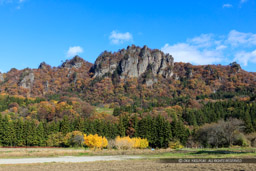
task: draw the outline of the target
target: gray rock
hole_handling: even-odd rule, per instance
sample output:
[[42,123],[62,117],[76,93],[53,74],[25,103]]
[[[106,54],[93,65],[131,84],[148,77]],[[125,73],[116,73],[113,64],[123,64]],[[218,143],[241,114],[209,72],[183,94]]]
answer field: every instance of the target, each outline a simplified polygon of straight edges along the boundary
[[151,86],[158,81],[156,78],[151,78],[146,80],[146,84],[148,87]]
[[[145,46],[142,48],[133,45],[126,48],[128,49],[123,49],[116,53],[105,52],[100,55],[97,59],[94,65],[91,70],[94,74],[93,78],[97,77],[101,77],[107,74],[112,74],[116,71],[121,79],[136,78],[140,77],[148,71],[150,70],[154,78],[157,76],[161,76],[167,78],[172,77],[173,73],[173,69],[174,64],[172,55],[165,54],[159,50],[152,50]],[[152,80],[146,80],[146,84],[149,86],[156,82],[154,79]]]
[[44,62],[43,62],[41,63],[40,64],[38,68],[39,69],[47,70],[48,69],[52,67]]
[[21,80],[19,83],[19,87],[20,86],[27,89],[31,89],[33,85],[35,77],[34,78],[34,74],[32,70],[26,70],[22,73]]
[[66,60],[61,66],[63,68],[69,68],[69,69],[73,68],[77,68],[77,69],[81,67],[82,67],[83,63],[85,63],[85,61],[81,58],[79,56],[75,56],[74,58],[70,60]]
[[49,82],[47,80],[44,84],[45,90],[45,92],[48,92],[49,88]]
[[0,82],[3,82],[4,80],[3,74],[1,72],[0,74]]
[[[120,61],[120,59],[116,58],[112,58],[112,54],[108,52],[105,51],[97,58],[94,65],[91,69],[91,73],[92,72],[94,73],[94,77],[101,77],[108,73],[113,74],[113,73],[116,69],[117,68]],[[123,53],[122,51],[121,53]]]
[[175,80],[179,80],[181,78],[176,74],[174,74],[174,78]]

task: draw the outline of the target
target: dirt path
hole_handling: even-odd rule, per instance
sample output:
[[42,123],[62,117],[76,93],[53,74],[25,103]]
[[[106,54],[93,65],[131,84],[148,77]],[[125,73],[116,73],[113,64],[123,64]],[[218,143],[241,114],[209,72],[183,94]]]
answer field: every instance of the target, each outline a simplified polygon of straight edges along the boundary
[[0,165],[3,164],[26,164],[45,163],[49,163],[53,162],[62,163],[75,163],[86,162],[105,161],[116,161],[121,160],[136,159],[143,158],[139,156],[90,156],[80,157],[70,156],[66,156],[64,157],[45,158],[30,158],[12,159],[0,159]]

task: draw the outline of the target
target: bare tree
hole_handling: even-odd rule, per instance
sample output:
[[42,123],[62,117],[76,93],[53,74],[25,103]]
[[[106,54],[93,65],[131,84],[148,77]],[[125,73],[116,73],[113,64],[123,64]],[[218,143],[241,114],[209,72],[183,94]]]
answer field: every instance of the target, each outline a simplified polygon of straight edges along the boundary
[[235,118],[229,118],[225,123],[223,120],[218,122],[218,126],[219,126],[223,133],[223,135],[226,140],[226,142],[230,145],[228,146],[232,146],[234,141],[235,135],[234,137],[235,133],[235,132],[239,132],[242,131],[244,122],[240,120]]
[[197,132],[196,140],[200,142],[205,146],[209,145],[213,147],[217,147],[226,145],[231,146],[233,145],[235,138],[235,134],[240,132],[243,128],[243,121],[233,118],[231,118],[226,121],[222,120],[221,120],[216,123],[206,124],[200,128]]

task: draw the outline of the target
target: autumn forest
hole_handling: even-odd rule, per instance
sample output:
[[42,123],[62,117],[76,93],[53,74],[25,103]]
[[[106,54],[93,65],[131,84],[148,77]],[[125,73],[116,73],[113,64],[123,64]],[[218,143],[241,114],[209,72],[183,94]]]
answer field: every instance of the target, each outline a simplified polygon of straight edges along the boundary
[[44,62],[39,65],[38,69],[27,68],[22,70],[12,69],[6,73],[0,73],[0,145],[10,147],[37,146],[69,147],[74,146],[83,146],[86,138],[95,135],[107,139],[108,144],[117,137],[120,142],[124,137],[130,141],[139,142],[138,148],[146,147],[159,148],[166,148],[171,146],[202,147],[227,147],[236,145],[241,146],[256,146],[256,73],[248,72],[242,69],[238,63],[234,62],[226,66],[220,65],[202,65],[198,66],[187,63],[175,63],[173,57],[158,50],[133,45],[116,52],[102,52],[93,65],[78,56],[64,62],[59,67],[52,67]]

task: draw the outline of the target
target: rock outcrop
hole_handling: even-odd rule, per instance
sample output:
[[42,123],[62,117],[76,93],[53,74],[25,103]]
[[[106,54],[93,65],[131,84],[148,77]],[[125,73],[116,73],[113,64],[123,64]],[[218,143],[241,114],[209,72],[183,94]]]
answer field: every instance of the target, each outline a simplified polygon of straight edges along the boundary
[[42,64],[41,62],[38,68],[39,69],[48,70],[52,67],[44,62],[42,62]]
[[123,49],[116,53],[104,52],[98,57],[94,65],[90,71],[94,73],[93,77],[102,77],[106,75],[118,74],[121,79],[132,78],[138,78],[142,76],[151,75],[150,80],[147,80],[148,84],[146,85],[151,85],[157,81],[156,76],[161,76],[165,78],[169,78],[174,74],[172,69],[174,65],[173,58],[170,54],[165,54],[159,50],[152,50],[145,46],[142,48],[133,45],[126,48],[128,49]]
[[0,72],[0,82],[3,82],[4,80],[3,74]]
[[239,73],[241,71],[241,67],[238,63],[234,62],[230,63],[229,66],[230,66],[232,71],[234,72],[232,73]]
[[67,60],[60,66],[64,68],[69,68],[69,69],[73,68],[77,68],[77,69],[81,67],[82,67],[82,66],[85,62],[81,57],[77,56],[76,56],[70,60]]
[[31,89],[33,85],[35,77],[33,71],[29,69],[28,69],[24,71],[20,77],[19,87],[20,85],[22,88]]

